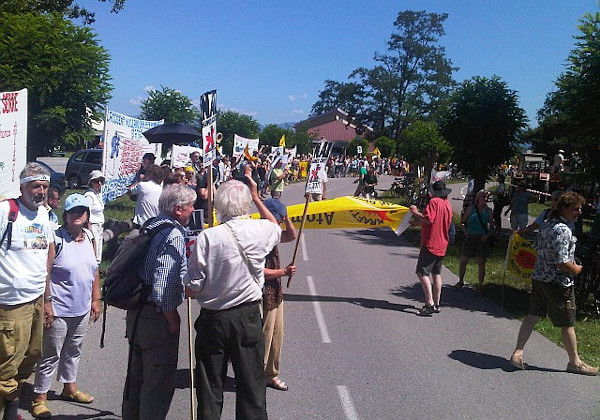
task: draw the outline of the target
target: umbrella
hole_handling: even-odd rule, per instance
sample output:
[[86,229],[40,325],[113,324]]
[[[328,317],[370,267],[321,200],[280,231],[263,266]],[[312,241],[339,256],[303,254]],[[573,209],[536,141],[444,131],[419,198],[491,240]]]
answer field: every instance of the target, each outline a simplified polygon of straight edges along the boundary
[[201,138],[202,136],[195,128],[189,125],[180,123],[167,123],[154,127],[142,133],[150,143],[164,143],[171,144],[180,142],[184,142],[188,143]]

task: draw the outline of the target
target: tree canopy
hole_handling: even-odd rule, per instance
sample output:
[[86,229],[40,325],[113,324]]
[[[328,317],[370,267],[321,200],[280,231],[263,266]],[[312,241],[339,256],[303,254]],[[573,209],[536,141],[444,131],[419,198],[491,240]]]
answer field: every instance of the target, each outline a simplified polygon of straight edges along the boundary
[[56,145],[69,144],[80,148],[92,137],[91,118],[100,118],[99,107],[108,101],[112,87],[108,73],[109,55],[99,43],[94,32],[88,27],[78,27],[58,14],[12,14],[0,12],[0,91],[10,91],[28,88],[29,115],[28,132],[28,160],[46,154]]
[[374,68],[359,68],[352,72],[347,83],[327,80],[325,88],[319,93],[319,99],[312,107],[311,114],[315,115],[334,108],[340,108],[349,113],[354,124],[373,127],[375,136],[385,135],[399,143],[402,137],[402,131],[414,121],[435,116],[444,107],[450,90],[454,85],[452,74],[455,69],[445,55],[445,49],[438,42],[445,33],[443,23],[449,15],[408,10],[399,13],[394,23],[394,30],[388,42],[388,51],[384,54],[375,53],[374,59],[377,64]]
[[260,128],[259,123],[251,116],[243,114],[230,110],[226,111],[218,110],[217,115],[217,130],[224,135],[221,144],[224,155],[230,155],[233,148],[234,135],[237,134],[240,136],[247,138],[257,138],[259,134]]
[[[92,24],[95,20],[95,14],[80,6],[73,0],[3,0],[0,4],[0,12],[5,12],[18,14],[27,13],[58,13],[70,19],[77,19],[81,18],[85,24]],[[112,5],[110,12],[117,13],[124,8],[125,0],[108,0]],[[102,2],[107,2],[107,0],[98,0]]]
[[140,118],[148,120],[157,120],[164,119],[166,123],[177,123],[194,124],[198,122],[199,116],[199,112],[189,97],[175,90],[168,87],[161,86],[161,90],[151,90],[148,97],[141,102],[141,109]]
[[453,161],[465,172],[474,178],[476,190],[482,189],[488,176],[500,165],[509,159],[516,151],[519,141],[519,135],[527,124],[527,118],[523,109],[519,106],[517,92],[509,89],[506,84],[497,75],[490,78],[476,76],[463,82],[451,97],[449,108],[443,124],[442,134],[454,150]]
[[399,146],[398,151],[405,159],[414,164],[425,167],[426,175],[425,179],[430,179],[429,176],[434,165],[440,158],[444,160],[449,157],[452,149],[442,136],[436,123],[429,121],[417,121],[407,127],[403,134],[403,140]]

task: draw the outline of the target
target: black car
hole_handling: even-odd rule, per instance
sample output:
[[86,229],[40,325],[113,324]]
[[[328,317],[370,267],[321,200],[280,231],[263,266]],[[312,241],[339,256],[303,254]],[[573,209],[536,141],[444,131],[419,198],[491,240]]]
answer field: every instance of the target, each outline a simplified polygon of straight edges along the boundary
[[61,195],[67,187],[66,177],[64,173],[56,171],[49,166],[45,163],[41,161],[36,161],[36,163],[47,169],[51,176],[50,186],[57,187],[61,190]]
[[66,168],[66,176],[68,187],[72,189],[75,188],[81,188],[87,184],[89,180],[89,175],[92,170],[102,170],[102,149],[86,149],[74,153],[69,159]]

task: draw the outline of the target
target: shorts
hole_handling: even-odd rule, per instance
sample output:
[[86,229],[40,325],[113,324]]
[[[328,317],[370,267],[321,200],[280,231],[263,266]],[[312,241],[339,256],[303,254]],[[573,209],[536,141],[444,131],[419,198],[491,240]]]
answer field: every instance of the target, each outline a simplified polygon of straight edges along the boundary
[[575,325],[576,313],[574,286],[565,287],[560,284],[543,282],[538,280],[532,280],[532,290],[530,298],[529,315],[543,317],[548,316],[555,327],[569,327]]
[[489,248],[486,241],[482,240],[483,235],[470,235],[469,237],[465,237],[461,251],[461,255],[469,258],[477,257],[486,259],[489,255]]
[[431,253],[426,247],[422,246],[419,255],[416,268],[416,274],[420,276],[427,276],[431,274],[438,275],[436,274],[441,274],[443,256],[437,256]]

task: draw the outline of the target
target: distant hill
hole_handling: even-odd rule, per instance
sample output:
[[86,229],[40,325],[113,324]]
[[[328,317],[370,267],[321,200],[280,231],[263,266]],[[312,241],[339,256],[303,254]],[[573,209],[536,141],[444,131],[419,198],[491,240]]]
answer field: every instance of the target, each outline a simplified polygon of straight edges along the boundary
[[[287,130],[293,130],[293,126],[298,123],[296,122],[288,122],[284,123],[276,124],[277,126]],[[264,129],[265,125],[261,124],[259,124],[259,129],[262,131]]]

